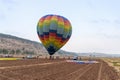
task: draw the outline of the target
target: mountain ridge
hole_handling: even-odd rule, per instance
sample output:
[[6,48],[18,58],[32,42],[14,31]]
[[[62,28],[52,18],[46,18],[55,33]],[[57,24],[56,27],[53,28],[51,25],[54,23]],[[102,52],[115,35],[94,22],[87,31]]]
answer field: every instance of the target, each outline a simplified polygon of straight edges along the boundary
[[[30,40],[22,38],[7,34],[0,33],[0,52],[3,51],[5,55],[6,54],[16,52],[18,52],[22,54],[36,54],[39,55],[37,54],[42,55],[48,55],[48,53],[44,47],[40,42]],[[76,55],[76,54],[62,50],[60,50],[56,52],[55,55],[63,55],[65,56],[68,55],[66,56],[71,55],[73,56]]]
[[[18,37],[7,34],[0,33],[0,55],[1,53],[8,54],[14,54],[12,53],[19,54],[31,54],[44,55],[48,55],[48,53],[44,47],[40,42],[30,40]],[[56,52],[55,55],[59,55],[70,56],[89,56],[104,57],[120,57],[120,54],[112,54],[98,53],[81,53],[71,52],[63,50],[60,50]]]

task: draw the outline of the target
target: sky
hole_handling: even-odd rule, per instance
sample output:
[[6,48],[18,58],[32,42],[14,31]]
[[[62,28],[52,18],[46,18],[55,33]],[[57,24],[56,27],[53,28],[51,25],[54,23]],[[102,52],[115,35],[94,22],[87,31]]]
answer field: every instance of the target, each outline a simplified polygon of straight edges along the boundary
[[119,6],[120,0],[0,0],[0,33],[8,34],[35,41],[41,42],[38,37],[37,34],[36,29],[38,21],[42,16],[49,14],[55,14],[60,15],[65,17],[71,22],[72,28],[72,35],[70,39],[61,49],[64,50],[69,51],[82,53],[85,52],[107,53],[108,54],[120,54],[120,4]]

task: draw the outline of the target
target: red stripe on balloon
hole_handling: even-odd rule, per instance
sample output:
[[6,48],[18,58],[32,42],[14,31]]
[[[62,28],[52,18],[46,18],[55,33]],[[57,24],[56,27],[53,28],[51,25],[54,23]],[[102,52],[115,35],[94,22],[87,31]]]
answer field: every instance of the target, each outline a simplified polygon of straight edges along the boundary
[[49,39],[49,35],[44,35],[44,39],[47,40]]
[[63,22],[63,18],[59,17],[58,16],[58,21],[61,22]]
[[54,37],[56,37],[56,33],[51,32],[50,31],[49,36]]
[[64,19],[64,23],[65,27],[70,27],[70,25],[69,21],[65,20]]
[[38,34],[39,39],[43,42],[44,41],[44,37],[42,37],[39,35]]
[[57,40],[61,41],[62,38],[60,37],[56,37]]

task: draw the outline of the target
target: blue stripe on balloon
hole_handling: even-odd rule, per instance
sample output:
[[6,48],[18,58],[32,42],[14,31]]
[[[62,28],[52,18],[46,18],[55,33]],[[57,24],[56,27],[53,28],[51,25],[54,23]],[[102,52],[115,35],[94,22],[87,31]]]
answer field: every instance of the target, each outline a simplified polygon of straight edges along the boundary
[[62,34],[57,34],[58,37],[62,37]]
[[44,35],[40,35],[40,37],[44,37]]
[[62,38],[62,41],[65,41],[66,39],[67,38]]
[[41,18],[45,18],[49,15],[46,15]]
[[52,31],[52,33],[56,33],[58,31],[56,30],[49,30],[50,34]]
[[49,35],[49,32],[43,32],[43,35]]

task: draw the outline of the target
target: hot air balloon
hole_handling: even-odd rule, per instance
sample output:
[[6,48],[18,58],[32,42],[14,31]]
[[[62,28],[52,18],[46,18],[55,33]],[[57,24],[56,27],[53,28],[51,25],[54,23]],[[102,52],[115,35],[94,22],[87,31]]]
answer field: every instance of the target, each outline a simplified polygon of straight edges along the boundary
[[39,38],[44,46],[48,52],[50,56],[52,55],[57,51],[63,46],[64,46],[71,36],[72,32],[72,28],[71,24],[68,19],[62,16],[58,15],[48,14],[50,15],[46,15],[40,18],[39,22],[38,20],[37,29],[37,33]]

